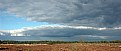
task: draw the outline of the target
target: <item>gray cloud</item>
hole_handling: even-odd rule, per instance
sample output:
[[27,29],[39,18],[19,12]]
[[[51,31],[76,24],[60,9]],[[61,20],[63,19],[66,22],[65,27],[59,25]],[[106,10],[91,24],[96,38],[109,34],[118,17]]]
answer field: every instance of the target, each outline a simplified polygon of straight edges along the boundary
[[100,30],[102,28],[97,28],[97,29],[93,27],[94,28],[88,28],[78,27],[74,27],[64,26],[66,27],[60,26],[51,26],[53,27],[49,26],[45,26],[43,27],[39,27],[34,29],[30,29],[19,32],[19,33],[23,34],[27,34],[33,36],[47,37],[73,37],[83,35],[88,35],[101,36],[121,36],[120,32],[121,34],[121,29],[106,29],[102,30],[104,29]]
[[0,11],[6,11],[10,13],[14,13],[13,14],[26,17],[28,20],[41,22],[45,22],[61,24],[74,26],[77,25],[86,26],[103,27],[120,27],[121,25],[121,1],[119,0],[68,0],[70,1],[66,0],[9,0],[11,1],[5,0],[0,0]]
[[[50,40],[79,40],[81,36],[83,40],[120,40],[121,32],[121,28],[117,29],[114,28],[117,27],[121,27],[121,0],[8,0],[0,0],[0,12],[3,13],[1,12],[12,14],[26,18],[27,18],[27,20],[42,22],[54,23],[58,24],[69,25],[66,27],[57,26],[53,27],[42,27],[28,28],[24,28],[16,30],[11,30],[11,32],[10,33],[6,32],[0,31],[0,39],[10,39],[23,40],[21,39],[30,40]],[[79,28],[77,27],[80,26],[84,26],[86,27]],[[98,28],[100,27],[107,27],[105,28]],[[68,27],[68,26],[72,26],[73,27]],[[89,26],[88,28],[85,26]]]
[[[16,30],[9,30],[9,32],[5,30],[6,31],[0,31],[0,33],[4,34],[4,36],[1,35],[0,38],[2,39],[6,39],[23,40],[23,38],[25,38],[24,40],[81,40],[79,39],[84,40],[120,40],[121,33],[121,29],[105,29],[99,30],[102,28],[96,28],[98,29],[92,28],[77,27],[63,26],[39,26],[37,27],[28,27]],[[5,38],[6,37],[8,38]]]

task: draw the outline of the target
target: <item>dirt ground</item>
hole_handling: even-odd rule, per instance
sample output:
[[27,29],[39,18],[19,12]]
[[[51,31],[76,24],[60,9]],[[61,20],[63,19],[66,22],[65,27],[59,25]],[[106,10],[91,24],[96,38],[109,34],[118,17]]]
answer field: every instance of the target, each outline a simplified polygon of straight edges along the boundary
[[89,43],[74,43],[72,44],[55,44],[51,45],[43,44],[0,44],[0,51],[121,51],[121,44],[116,44],[112,43],[114,44],[108,43],[91,43],[93,44]]

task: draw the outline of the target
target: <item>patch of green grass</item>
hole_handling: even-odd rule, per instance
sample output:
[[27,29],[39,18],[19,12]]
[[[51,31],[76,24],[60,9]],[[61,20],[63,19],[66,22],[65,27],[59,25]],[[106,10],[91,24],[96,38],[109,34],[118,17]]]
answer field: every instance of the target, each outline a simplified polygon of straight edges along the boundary
[[29,51],[31,51],[31,49],[26,50]]
[[78,51],[78,48],[75,43],[74,45],[73,43],[72,47],[72,51]]

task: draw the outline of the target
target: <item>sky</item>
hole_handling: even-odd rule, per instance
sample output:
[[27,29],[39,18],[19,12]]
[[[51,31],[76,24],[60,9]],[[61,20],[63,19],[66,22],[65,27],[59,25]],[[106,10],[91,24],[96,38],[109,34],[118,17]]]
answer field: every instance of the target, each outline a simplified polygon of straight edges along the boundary
[[17,17],[14,15],[0,15],[0,22],[1,20],[0,25],[0,29],[5,30],[19,29],[23,27],[30,27],[43,25],[47,25],[49,23],[43,22],[39,23],[41,22],[28,21],[24,19],[26,18],[21,18]]
[[121,40],[121,0],[83,0],[0,0],[0,40],[58,40],[71,41],[75,41],[84,40],[88,41],[107,40]]

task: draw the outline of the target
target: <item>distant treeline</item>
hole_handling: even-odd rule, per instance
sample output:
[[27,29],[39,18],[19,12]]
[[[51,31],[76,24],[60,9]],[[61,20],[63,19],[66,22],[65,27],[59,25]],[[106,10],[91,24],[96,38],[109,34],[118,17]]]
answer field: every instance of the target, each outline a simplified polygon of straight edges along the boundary
[[19,41],[7,40],[0,40],[0,44],[59,44],[72,43],[121,43],[121,40],[108,41]]

